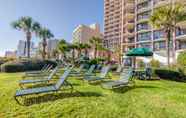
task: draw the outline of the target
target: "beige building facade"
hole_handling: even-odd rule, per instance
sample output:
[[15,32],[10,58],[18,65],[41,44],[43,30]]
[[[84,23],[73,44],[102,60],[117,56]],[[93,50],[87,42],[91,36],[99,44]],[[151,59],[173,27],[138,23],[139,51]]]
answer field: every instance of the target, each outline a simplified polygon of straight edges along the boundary
[[85,25],[79,25],[78,28],[77,26],[73,32],[73,43],[89,43],[89,40],[93,37],[98,37],[102,39],[103,38],[103,34],[101,33],[99,24],[93,24],[89,26]]

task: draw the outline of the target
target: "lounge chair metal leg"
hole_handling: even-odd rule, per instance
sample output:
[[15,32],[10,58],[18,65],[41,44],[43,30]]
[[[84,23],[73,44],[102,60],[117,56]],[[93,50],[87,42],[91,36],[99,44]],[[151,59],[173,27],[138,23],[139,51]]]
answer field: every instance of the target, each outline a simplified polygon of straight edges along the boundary
[[23,106],[23,104],[20,104],[22,103],[18,100],[18,96],[14,96],[14,98],[18,104]]

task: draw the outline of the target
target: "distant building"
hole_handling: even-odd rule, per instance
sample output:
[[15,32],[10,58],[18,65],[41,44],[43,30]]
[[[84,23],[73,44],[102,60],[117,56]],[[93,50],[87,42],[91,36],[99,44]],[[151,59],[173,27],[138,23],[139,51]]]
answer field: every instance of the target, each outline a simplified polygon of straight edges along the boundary
[[16,51],[6,51],[5,53],[5,57],[12,58],[16,58]]
[[54,49],[55,51],[59,42],[59,40],[55,39],[51,40],[48,40],[47,47],[47,51],[49,55],[50,57],[54,51]]
[[[59,40],[55,39],[51,39],[47,41],[47,44],[46,51],[49,57],[50,56],[51,56],[54,50],[56,49],[59,42]],[[39,54],[40,52],[40,56],[43,50],[43,46],[42,42],[39,42],[38,49],[39,50],[37,50]]]
[[84,25],[80,25],[77,27],[76,28],[73,32],[73,43],[88,43],[89,41],[92,37],[96,37],[103,38],[103,36],[101,32],[100,33],[100,28],[99,24],[93,24],[89,26]]
[[[26,41],[22,40],[19,40],[19,42],[17,48],[17,57],[26,57],[27,55],[27,45]],[[34,42],[31,42],[30,47],[30,53],[31,57],[35,55],[35,51]]]

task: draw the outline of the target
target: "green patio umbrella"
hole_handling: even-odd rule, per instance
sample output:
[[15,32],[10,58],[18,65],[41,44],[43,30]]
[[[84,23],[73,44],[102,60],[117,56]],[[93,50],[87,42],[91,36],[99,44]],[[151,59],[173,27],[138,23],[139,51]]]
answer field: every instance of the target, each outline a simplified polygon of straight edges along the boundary
[[152,53],[151,49],[147,48],[134,48],[125,54],[127,55],[125,56],[135,56],[133,57],[138,56],[153,56],[153,51]]

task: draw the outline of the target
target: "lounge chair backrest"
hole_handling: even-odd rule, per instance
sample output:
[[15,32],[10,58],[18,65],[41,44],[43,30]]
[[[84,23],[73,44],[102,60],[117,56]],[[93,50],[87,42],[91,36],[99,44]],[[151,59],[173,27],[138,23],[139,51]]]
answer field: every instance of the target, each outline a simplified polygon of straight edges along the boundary
[[44,67],[45,68],[40,71],[45,72],[46,72],[50,65],[47,65]]
[[120,78],[119,82],[120,81],[125,82],[129,82],[129,79],[133,76],[133,72],[132,69],[128,69],[130,70],[125,70],[121,73]]
[[65,71],[68,70],[68,69],[70,66],[71,65],[67,65],[64,69]]
[[58,70],[58,66],[53,69],[55,70],[52,70],[52,71],[48,77],[48,80],[51,80],[55,73],[57,73]]
[[50,65],[49,66],[45,72],[49,72],[52,68],[54,66]]
[[55,85],[55,87],[58,91],[62,85],[65,81],[70,73],[72,69],[71,67],[70,69],[66,70],[63,75],[62,75],[58,81]]
[[122,66],[120,65],[118,65],[118,67],[116,71],[118,73],[120,73],[122,70]]
[[85,65],[83,64],[81,65],[80,66],[78,72],[81,72],[83,69]]
[[41,71],[45,70],[48,65],[46,63],[41,69]]
[[93,72],[96,66],[95,65],[91,65],[88,71],[86,72],[89,74]]
[[109,72],[110,66],[109,64],[108,66],[102,67],[100,75],[101,78],[105,78],[108,72]]

